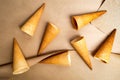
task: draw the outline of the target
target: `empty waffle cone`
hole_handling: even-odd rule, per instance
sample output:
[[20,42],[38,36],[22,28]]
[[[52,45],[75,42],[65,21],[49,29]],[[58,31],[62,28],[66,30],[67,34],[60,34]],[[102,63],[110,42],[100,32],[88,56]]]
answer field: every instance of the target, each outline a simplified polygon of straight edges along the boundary
[[21,50],[17,41],[16,40],[15,38],[14,40],[14,48],[13,61],[13,73],[14,75],[23,73],[29,70],[29,68],[28,64],[25,59]]
[[116,32],[116,30],[115,28],[103,43],[98,50],[95,55],[94,58],[98,59],[106,63],[109,63],[110,59],[110,56],[113,44]]
[[37,26],[39,22],[39,20],[43,12],[45,5],[44,3],[34,14],[29,20],[28,18],[28,20],[21,28],[21,30],[31,36],[33,36],[37,27]]
[[72,16],[72,21],[73,27],[77,30],[78,30],[93,20],[97,18],[106,12],[106,10],[101,10],[103,11],[100,11],[89,13],[76,16]]
[[70,54],[69,51],[64,52],[59,54],[53,55],[41,61],[40,63],[53,64],[65,66],[70,66],[71,64]]
[[45,33],[40,46],[39,53],[37,54],[41,54],[43,51],[47,46],[58,34],[60,30],[54,25],[50,23],[48,23]]
[[92,69],[92,65],[89,57],[89,54],[86,44],[84,37],[79,37],[75,38],[75,39],[71,41],[71,43],[74,48],[81,57],[83,59],[90,69]]

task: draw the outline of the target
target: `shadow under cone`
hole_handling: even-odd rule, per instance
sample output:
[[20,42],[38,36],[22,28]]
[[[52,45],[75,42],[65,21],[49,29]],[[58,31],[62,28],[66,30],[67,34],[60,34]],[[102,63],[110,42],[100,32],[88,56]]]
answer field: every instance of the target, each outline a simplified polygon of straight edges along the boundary
[[71,41],[71,43],[72,45],[76,51],[81,57],[83,59],[90,69],[92,69],[92,65],[89,57],[89,54],[86,44],[84,37],[78,37],[74,39]]
[[41,63],[51,64],[55,64],[65,66],[70,66],[71,64],[70,54],[69,51],[65,51],[67,52],[60,53],[56,55],[51,55],[53,56],[48,57],[40,62]]
[[96,53],[94,57],[95,58],[100,60],[106,63],[109,63],[110,59],[110,56],[113,44],[116,32],[116,29],[114,29],[104,42],[102,44]]
[[14,75],[23,73],[29,70],[29,68],[28,64],[25,59],[22,52],[16,39],[14,39],[14,48],[13,61],[13,73]]
[[48,45],[58,34],[60,30],[54,25],[50,23],[48,23],[44,36],[41,43],[38,55],[42,53],[43,51]]
[[81,29],[82,27],[86,25],[93,20],[97,18],[106,12],[106,10],[102,10],[102,11],[93,12],[79,15],[77,16],[72,16],[72,21],[73,27],[77,30]]
[[45,6],[45,2],[34,14],[29,20],[28,18],[28,20],[21,28],[21,30],[31,36],[33,36],[37,27],[38,24],[41,16],[43,12]]

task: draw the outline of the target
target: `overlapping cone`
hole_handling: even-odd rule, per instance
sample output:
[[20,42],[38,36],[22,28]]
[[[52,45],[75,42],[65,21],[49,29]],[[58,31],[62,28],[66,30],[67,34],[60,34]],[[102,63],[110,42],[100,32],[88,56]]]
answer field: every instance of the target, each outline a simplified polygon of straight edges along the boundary
[[[50,56],[59,54],[60,53],[67,51],[65,50],[59,50],[57,51],[48,53],[43,55],[37,56],[30,58],[26,59],[27,63],[28,63],[29,67],[31,67],[38,63],[42,60]],[[2,73],[2,75],[6,75],[6,72],[9,71],[7,74],[7,75],[12,76],[11,72],[12,73],[13,72],[11,68],[12,64],[13,63],[9,64],[0,65],[0,73]],[[19,59],[18,58],[18,60],[19,60]],[[20,60],[21,60],[21,59],[20,58]]]
[[13,61],[13,73],[14,75],[23,73],[29,70],[29,66],[24,57],[22,52],[16,39],[14,39],[14,48]]
[[21,30],[31,36],[33,36],[37,27],[38,24],[41,16],[45,7],[45,2],[34,14],[21,28]]
[[109,63],[110,59],[110,56],[113,44],[116,32],[116,30],[115,28],[103,43],[100,47],[96,53],[94,57],[97,59],[98,59],[106,63]]
[[67,51],[65,50],[57,50],[59,51],[54,51],[46,54],[40,55],[36,57],[37,56],[27,59],[27,61],[30,67],[38,63],[42,60],[53,55],[54,55]]
[[69,51],[65,51],[67,52],[60,53],[56,55],[53,55],[41,61],[40,63],[53,64],[55,64],[65,66],[70,66],[71,64],[70,54]]
[[60,30],[53,24],[50,23],[49,22],[45,32],[44,36],[42,40],[38,54],[38,55],[42,53],[43,51],[48,45],[58,34]]
[[85,62],[88,66],[91,70],[92,69],[92,65],[89,57],[89,54],[86,44],[84,37],[78,37],[74,39],[71,41],[71,43],[72,45],[77,52]]
[[80,15],[76,16],[72,16],[72,21],[73,27],[77,30],[81,29],[82,27],[86,25],[93,20],[104,14],[106,11],[107,10],[103,10],[101,11],[93,12]]

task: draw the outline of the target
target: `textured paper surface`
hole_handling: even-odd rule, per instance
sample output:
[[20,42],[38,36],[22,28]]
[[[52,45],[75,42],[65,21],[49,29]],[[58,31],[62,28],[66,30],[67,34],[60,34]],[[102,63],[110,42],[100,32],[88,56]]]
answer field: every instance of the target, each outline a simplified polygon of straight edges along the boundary
[[106,0],[102,6],[101,6],[100,10],[107,10],[107,13],[102,16],[96,20],[91,23],[96,26],[98,28],[103,32],[106,34],[107,34],[113,30],[115,27],[117,30],[117,32],[113,47],[112,52],[117,53],[119,53],[120,55],[120,45],[118,45],[120,42],[120,0]]
[[[6,0],[1,0],[0,3],[0,64],[6,63],[11,61],[12,59],[13,39],[13,37],[15,37],[19,43],[20,47],[21,47],[26,58],[32,56],[36,56],[38,51],[39,47],[47,22],[50,22],[54,24],[61,29],[61,32],[53,41],[44,51],[44,53],[51,51],[65,49],[73,49],[70,44],[70,40],[74,38],[77,35],[81,35],[85,37],[86,39],[87,46],[90,51],[94,51],[104,39],[107,35],[103,33],[96,29],[96,27],[90,24],[89,24],[80,30],[78,31],[74,30],[72,26],[70,16],[78,14],[84,14],[82,13],[92,12],[96,11],[101,3],[101,0],[50,0],[10,0],[12,1]],[[96,80],[119,80],[120,68],[119,70],[120,60],[119,62],[120,57],[113,54],[111,55],[111,59],[110,64],[105,64],[98,61],[91,56],[91,60],[93,64],[93,71],[90,70],[84,62],[74,50],[72,53],[71,51],[71,63],[72,61],[71,67],[65,67],[53,65],[43,64],[38,64],[34,66],[27,72],[23,74],[15,76],[10,76],[9,73],[8,68],[2,70],[6,72],[6,75],[2,75],[1,71],[0,70],[0,79],[5,78],[13,77],[16,80],[34,80],[32,79],[39,80],[76,80],[74,79],[83,80],[89,80],[87,79]],[[24,33],[20,30],[20,27],[27,19],[29,17],[41,6],[44,1],[46,5],[46,6],[40,21],[37,29],[34,36],[32,37]]]

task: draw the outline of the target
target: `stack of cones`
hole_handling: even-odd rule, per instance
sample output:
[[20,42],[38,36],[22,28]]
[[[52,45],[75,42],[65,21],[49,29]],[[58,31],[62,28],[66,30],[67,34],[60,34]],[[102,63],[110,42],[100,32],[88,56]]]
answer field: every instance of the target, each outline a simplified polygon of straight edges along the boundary
[[100,11],[89,13],[76,16],[72,16],[72,21],[73,27],[77,30],[81,29],[82,27],[86,25],[93,20],[104,14],[106,11],[107,10],[103,10],[101,11]]
[[92,65],[89,57],[89,53],[86,45],[85,38],[83,37],[79,37],[75,38],[75,39],[71,41],[71,43],[74,48],[81,57],[83,59],[90,69],[92,69]]
[[21,27],[21,30],[31,36],[33,36],[37,27],[39,20],[40,19],[42,14],[45,7],[45,4],[43,4],[35,13],[25,24]]

